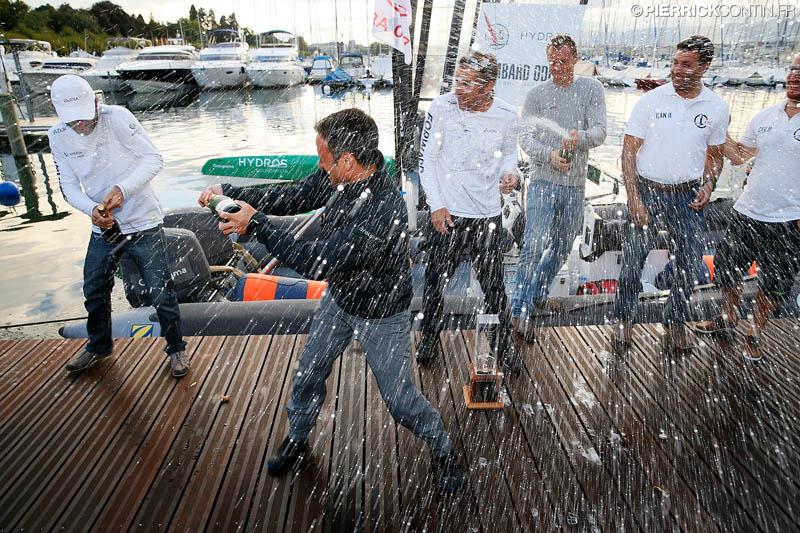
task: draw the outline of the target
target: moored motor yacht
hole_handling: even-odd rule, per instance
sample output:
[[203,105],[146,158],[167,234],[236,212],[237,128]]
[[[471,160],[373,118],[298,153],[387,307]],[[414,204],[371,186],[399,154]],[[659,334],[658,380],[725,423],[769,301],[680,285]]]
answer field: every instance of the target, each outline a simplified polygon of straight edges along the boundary
[[209,32],[208,46],[200,51],[199,58],[192,68],[192,73],[196,82],[201,89],[218,89],[243,87],[246,82],[245,66],[248,56],[249,45],[243,41],[239,32],[231,29],[218,29]]
[[197,54],[193,46],[183,45],[162,45],[143,49],[135,60],[126,62],[117,67],[117,71],[122,79],[137,93],[154,93],[178,90],[197,86],[192,73],[192,67],[197,58]]
[[116,69],[123,63],[135,60],[143,49],[151,46],[152,42],[146,39],[126,37],[108,39],[107,43],[108,47],[97,61],[93,68],[85,71],[80,74],[90,85],[93,89],[107,92],[131,90],[120,77]]
[[[291,33],[280,30],[264,33],[265,40],[259,47],[250,51],[249,57],[250,61],[246,67],[247,78],[254,87],[288,87],[303,83],[307,74],[298,59],[298,49],[296,39]],[[275,39],[268,39],[271,35]]]
[[60,76],[68,74],[79,75],[93,68],[96,63],[96,59],[89,57],[54,57],[45,60],[41,66],[23,74],[29,89],[33,94],[45,94],[49,93],[51,83]]

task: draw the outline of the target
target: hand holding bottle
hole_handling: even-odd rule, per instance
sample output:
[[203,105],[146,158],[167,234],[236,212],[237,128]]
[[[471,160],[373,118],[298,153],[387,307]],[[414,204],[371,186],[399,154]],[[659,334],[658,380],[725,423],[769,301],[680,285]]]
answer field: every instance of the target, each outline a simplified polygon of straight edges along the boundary
[[120,187],[115,185],[106,195],[102,202],[102,203],[109,212],[122,206],[124,201],[124,196]]
[[239,210],[235,212],[217,211],[217,214],[222,221],[218,225],[219,229],[226,235],[233,233],[241,235],[247,234],[247,228],[252,217],[257,212],[254,208],[245,202],[237,201],[234,203],[239,206]]
[[215,196],[224,194],[223,193],[221,184],[218,183],[207,186],[203,191],[198,199],[199,206],[206,207],[211,199]]
[[115,222],[113,215],[107,209],[104,204],[98,204],[92,211],[91,216],[92,224],[103,229],[111,228]]

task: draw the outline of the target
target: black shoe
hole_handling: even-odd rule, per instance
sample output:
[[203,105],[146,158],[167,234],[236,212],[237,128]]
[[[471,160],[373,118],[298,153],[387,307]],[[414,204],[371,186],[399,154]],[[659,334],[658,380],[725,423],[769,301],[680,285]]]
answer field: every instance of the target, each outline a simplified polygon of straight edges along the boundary
[[65,368],[68,373],[76,373],[84,371],[99,361],[111,355],[111,351],[104,354],[97,354],[84,349],[78,356],[65,365]]
[[501,365],[503,372],[508,375],[515,375],[519,373],[522,367],[521,357],[513,342],[509,339],[502,354]]
[[436,488],[439,494],[452,494],[458,491],[463,483],[464,475],[459,463],[458,458],[452,450],[447,455],[433,459],[433,471]]
[[438,332],[423,332],[420,341],[417,346],[416,359],[419,364],[427,364],[434,360],[439,355],[439,337]]
[[283,441],[276,454],[268,460],[267,467],[268,473],[273,476],[277,476],[297,467],[303,461],[307,447],[307,441],[293,441],[287,436]]
[[185,359],[183,351],[179,351],[168,354],[170,360],[171,372],[172,377],[176,378],[180,378],[184,376],[188,373],[189,366]]

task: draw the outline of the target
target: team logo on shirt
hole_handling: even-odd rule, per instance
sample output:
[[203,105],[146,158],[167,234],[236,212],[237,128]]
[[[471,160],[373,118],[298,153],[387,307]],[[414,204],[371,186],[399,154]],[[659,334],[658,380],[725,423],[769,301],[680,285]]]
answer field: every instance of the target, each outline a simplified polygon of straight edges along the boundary
[[707,115],[703,114],[699,114],[694,117],[694,122],[695,126],[701,129],[707,128],[708,124],[708,119]]
[[798,141],[800,141],[800,128],[798,128],[793,134],[794,139]]

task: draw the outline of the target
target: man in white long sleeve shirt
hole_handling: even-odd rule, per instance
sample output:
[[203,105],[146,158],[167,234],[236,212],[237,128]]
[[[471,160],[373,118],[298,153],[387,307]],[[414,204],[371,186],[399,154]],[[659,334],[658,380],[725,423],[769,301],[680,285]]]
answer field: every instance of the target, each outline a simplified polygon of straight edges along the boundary
[[93,225],[84,266],[84,293],[89,341],[84,351],[64,367],[71,373],[81,372],[112,353],[113,343],[111,332],[111,293],[118,264],[122,254],[127,254],[137,266],[150,292],[167,345],[172,375],[178,379],[189,372],[183,354],[186,345],[182,338],[178,302],[167,264],[164,233],[161,227],[163,218],[161,206],[150,183],[163,166],[162,158],[137,120],[127,109],[117,106],[98,105],[91,87],[83,78],[66,74],[52,83],[51,99],[61,122],[48,131],[50,147],[57,169],[62,192],[68,203],[91,218]]
[[461,58],[456,71],[454,91],[440,96],[431,103],[423,129],[420,145],[420,178],[431,212],[431,223],[427,233],[428,262],[426,267],[421,340],[417,350],[417,360],[423,364],[436,357],[442,321],[443,290],[465,253],[469,256],[483,290],[486,312],[500,315],[501,324],[497,346],[500,360],[508,372],[518,370],[519,359],[510,340],[510,318],[503,280],[503,258],[498,241],[501,230],[501,193],[511,192],[518,183],[516,139],[516,109],[492,95],[498,71],[497,61],[493,55],[474,52],[468,57]]

